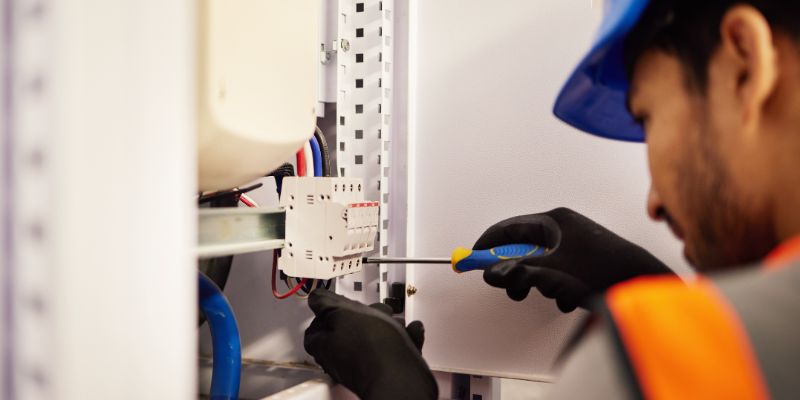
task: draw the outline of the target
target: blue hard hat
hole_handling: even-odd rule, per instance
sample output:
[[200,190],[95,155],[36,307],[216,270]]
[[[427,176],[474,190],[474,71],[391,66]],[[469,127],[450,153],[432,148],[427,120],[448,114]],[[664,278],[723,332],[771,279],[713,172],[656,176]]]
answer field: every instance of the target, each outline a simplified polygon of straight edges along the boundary
[[555,115],[573,127],[598,136],[619,140],[641,142],[645,139],[642,127],[634,121],[626,105],[629,83],[626,77],[624,61],[624,43],[627,35],[633,28],[645,10],[650,0],[605,0],[604,16],[598,34],[588,54],[583,58],[561,90],[554,107]]

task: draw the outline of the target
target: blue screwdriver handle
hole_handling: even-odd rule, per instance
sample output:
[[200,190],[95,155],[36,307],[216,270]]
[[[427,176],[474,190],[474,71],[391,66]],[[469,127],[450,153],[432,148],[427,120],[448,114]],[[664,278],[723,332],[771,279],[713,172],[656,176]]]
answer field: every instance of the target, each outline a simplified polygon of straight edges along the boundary
[[526,244],[509,244],[485,250],[473,250],[460,247],[455,249],[452,254],[451,261],[453,270],[458,273],[485,269],[504,260],[533,256],[540,256],[545,254],[547,249],[541,246]]

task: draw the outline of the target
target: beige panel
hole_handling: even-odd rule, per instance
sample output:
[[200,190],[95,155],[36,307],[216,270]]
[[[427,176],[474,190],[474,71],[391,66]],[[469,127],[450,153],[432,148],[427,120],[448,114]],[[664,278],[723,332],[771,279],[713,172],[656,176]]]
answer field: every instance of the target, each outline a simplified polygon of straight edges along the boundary
[[212,190],[232,187],[264,175],[291,157],[314,132],[320,59],[318,38],[319,22],[319,2],[314,0],[202,0],[199,12],[198,102],[199,112],[199,185],[201,190]]

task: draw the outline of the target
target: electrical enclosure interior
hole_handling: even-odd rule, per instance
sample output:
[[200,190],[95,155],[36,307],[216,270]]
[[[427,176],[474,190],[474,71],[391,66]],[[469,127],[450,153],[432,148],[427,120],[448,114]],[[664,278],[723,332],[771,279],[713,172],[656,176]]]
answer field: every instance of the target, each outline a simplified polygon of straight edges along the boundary
[[[397,318],[422,321],[427,329],[423,354],[441,382],[471,381],[470,395],[489,400],[509,378],[545,384],[553,381],[557,357],[584,313],[563,314],[535,291],[523,302],[511,302],[503,291],[485,285],[479,273],[454,274],[448,265],[363,265],[362,256],[447,257],[455,246],[469,247],[489,225],[511,216],[569,206],[643,246],[681,273],[689,273],[674,237],[648,222],[642,210],[649,181],[642,146],[606,141],[577,132],[554,119],[550,110],[559,88],[600,22],[600,1],[362,0],[106,0],[101,2],[0,0],[1,92],[0,181],[5,189],[0,199],[0,307],[6,318],[0,335],[14,355],[0,358],[0,373],[15,390],[7,399],[167,398],[188,399],[209,393],[213,341],[207,327],[197,327],[197,259],[232,257],[224,291],[238,321],[243,361],[240,398],[343,399],[349,395],[331,384],[303,348],[303,333],[312,317],[302,291],[327,284],[338,293],[363,303],[399,303]],[[284,163],[298,164],[298,149],[311,147],[317,125],[329,144],[332,176],[265,177]],[[241,197],[255,207],[198,208],[198,195],[261,184]],[[270,290],[270,281],[300,289],[279,301]]]

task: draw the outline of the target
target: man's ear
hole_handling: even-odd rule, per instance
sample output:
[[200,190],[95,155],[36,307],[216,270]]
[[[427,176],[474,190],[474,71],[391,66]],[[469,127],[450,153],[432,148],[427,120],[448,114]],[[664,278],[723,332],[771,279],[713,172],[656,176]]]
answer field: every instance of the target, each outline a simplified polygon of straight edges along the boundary
[[721,49],[728,61],[732,61],[731,69],[725,68],[729,73],[734,74],[728,82],[735,86],[735,95],[741,111],[741,123],[745,126],[751,126],[760,120],[764,105],[775,89],[778,75],[778,66],[777,53],[773,41],[773,33],[767,20],[757,9],[747,5],[737,5],[730,8],[725,14],[720,25]]

